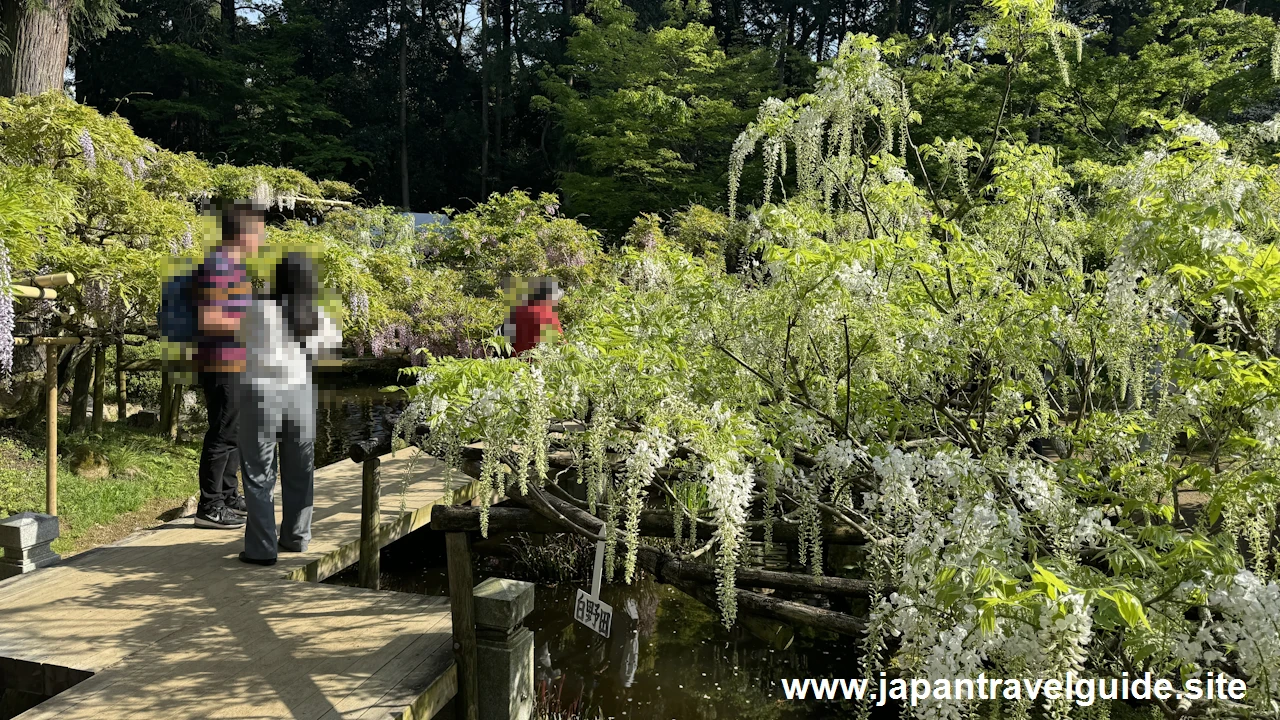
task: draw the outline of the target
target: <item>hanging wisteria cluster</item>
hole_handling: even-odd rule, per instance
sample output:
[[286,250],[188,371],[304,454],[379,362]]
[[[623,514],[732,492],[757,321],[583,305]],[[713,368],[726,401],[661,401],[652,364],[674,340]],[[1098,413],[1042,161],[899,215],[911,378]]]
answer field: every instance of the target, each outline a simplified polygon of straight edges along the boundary
[[11,282],[11,274],[7,246],[3,238],[0,238],[0,376],[4,377],[6,382],[12,371],[14,346],[13,334],[15,329],[15,320],[13,296],[10,290]]
[[[428,448],[459,468],[456,446],[477,441],[486,447],[479,479],[486,490],[557,481],[528,457],[566,450],[577,480],[558,483],[606,528],[606,576],[634,579],[644,509],[672,508],[677,550],[688,561],[715,563],[721,617],[732,623],[749,530],[761,528],[768,543],[787,525],[808,573],[853,575],[874,582],[865,604],[832,605],[865,621],[861,676],[887,671],[928,678],[1152,675],[1176,681],[1213,671],[1248,680],[1250,695],[1239,708],[1187,701],[1164,708],[1170,718],[1212,711],[1261,716],[1280,712],[1280,592],[1276,510],[1280,505],[1280,365],[1273,353],[1280,320],[1280,282],[1266,219],[1280,211],[1275,171],[1239,160],[1213,129],[1199,124],[1169,126],[1146,154],[1116,167],[1082,163],[1067,173],[1047,147],[961,140],[919,145],[903,86],[876,40],[855,36],[802,102],[769,101],[734,149],[731,192],[750,152],[763,147],[766,201],[740,224],[760,264],[734,277],[661,243],[638,243],[611,259],[612,282],[589,295],[562,341],[507,360],[431,359],[409,394],[443,441]],[[992,43],[1038,40],[1044,48],[1072,34],[1050,15],[1019,1],[1010,16],[1026,26],[992,25]],[[993,717],[1076,717],[1082,710],[1059,701],[1004,696],[983,701]],[[917,717],[969,718],[980,703],[946,701],[910,708]],[[854,560],[827,542],[832,525],[859,534],[864,544]],[[936,175],[958,178],[951,195],[937,195],[919,171],[922,162]],[[542,433],[548,418],[575,419],[574,431]],[[1106,718],[1111,702],[1104,697],[1086,713]],[[1206,500],[1188,508],[1190,488]]]

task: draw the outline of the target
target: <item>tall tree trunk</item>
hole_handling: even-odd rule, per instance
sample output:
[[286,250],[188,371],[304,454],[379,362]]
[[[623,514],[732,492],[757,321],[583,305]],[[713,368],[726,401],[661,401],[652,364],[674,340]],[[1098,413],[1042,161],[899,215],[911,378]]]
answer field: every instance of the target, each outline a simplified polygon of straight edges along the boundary
[[220,0],[220,13],[224,36],[228,43],[236,43],[236,5],[235,0]]
[[409,168],[409,159],[407,135],[407,20],[409,16],[404,3],[402,1],[400,24],[399,84],[400,104],[399,112],[402,207],[406,211],[410,211]]
[[86,348],[81,351],[80,357],[75,366],[71,402],[71,412],[69,420],[69,428],[71,432],[77,432],[84,429],[86,423],[94,371],[94,358],[91,350]]
[[459,0],[458,7],[457,23],[454,29],[454,44],[455,52],[460,60],[463,54],[463,38],[465,31],[465,19],[468,0]]
[[501,35],[498,67],[500,73],[496,81],[497,101],[495,112],[494,176],[496,181],[501,182],[503,163],[502,147],[504,138],[503,133],[503,119],[510,92],[512,13],[512,0],[500,0],[500,9]]
[[53,89],[61,89],[68,59],[71,0],[51,0],[29,3],[24,0],[5,0],[0,6],[0,31],[10,50],[0,55],[0,95],[36,94]]
[[489,163],[490,148],[489,115],[489,67],[487,41],[488,0],[480,0],[480,46],[479,50],[481,63],[481,118],[482,134],[481,181],[481,201],[487,200],[488,195]]
[[795,38],[797,8],[795,0],[790,0],[787,4],[785,20],[785,35],[780,44],[777,62],[779,88],[785,88],[788,83],[788,52],[794,46]]

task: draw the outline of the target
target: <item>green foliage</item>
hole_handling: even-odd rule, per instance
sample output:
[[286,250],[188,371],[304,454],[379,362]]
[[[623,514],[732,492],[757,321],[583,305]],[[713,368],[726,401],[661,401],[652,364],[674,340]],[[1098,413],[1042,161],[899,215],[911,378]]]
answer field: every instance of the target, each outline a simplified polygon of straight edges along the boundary
[[[890,668],[927,677],[1151,673],[1174,679],[1212,669],[1250,678],[1250,706],[1265,714],[1279,702],[1280,637],[1272,619],[1280,607],[1277,507],[1280,502],[1280,393],[1276,382],[1280,295],[1275,256],[1280,193],[1275,167],[1242,159],[1209,125],[1185,120],[1164,122],[1138,157],[1064,165],[1058,148],[1008,138],[1002,124],[989,135],[920,144],[913,135],[927,120],[912,103],[911,84],[925,72],[892,69],[902,45],[851,35],[810,94],[788,101],[768,100],[735,148],[734,178],[748,152],[764,147],[765,197],[784,189],[785,199],[751,208],[741,230],[759,267],[731,275],[683,249],[698,246],[694,209],[667,234],[653,216],[640,216],[596,283],[580,292],[583,311],[561,342],[544,345],[526,361],[437,359],[419,371],[411,407],[454,444],[484,441],[487,465],[520,466],[512,454],[529,453],[530,417],[577,418],[586,436],[541,440],[571,449],[601,520],[634,553],[638,508],[650,493],[680,500],[714,525],[722,617],[734,618],[733,586],[746,521],[767,518],[800,526],[800,555],[816,574],[824,571],[821,523],[843,523],[869,539],[860,573],[893,586],[893,595],[873,595],[863,675]],[[1001,69],[1020,83],[1036,55],[1070,32],[1047,3],[993,4],[987,5],[989,47],[1022,59]],[[1193,485],[1209,499],[1195,517],[1180,517],[1170,495]],[[731,235],[739,225],[704,214],[709,237]],[[524,482],[498,468],[485,482]],[[914,712],[931,718],[943,710],[932,704]],[[690,482],[706,491],[690,506]]]
[[[92,480],[79,477],[63,464],[59,473],[59,514],[62,525],[61,535],[54,545],[55,552],[81,551],[91,539],[85,536],[99,526],[106,526],[123,514],[135,511],[158,499],[170,500],[176,507],[197,491],[198,444],[174,444],[157,435],[111,423],[101,436],[85,436],[62,444],[63,463],[79,447],[87,447],[106,458],[112,468],[110,477]],[[44,460],[28,448],[37,438],[0,437],[0,516],[29,511],[43,512],[45,491]]]
[[552,111],[576,153],[577,165],[563,174],[560,182],[571,214],[585,214],[593,225],[621,233],[638,213],[677,207],[692,201],[715,203],[723,197],[723,159],[738,129],[750,118],[763,90],[770,85],[768,62],[757,52],[730,56],[719,46],[714,30],[694,19],[647,30],[638,29],[635,12],[615,0],[596,0],[588,5],[587,14],[574,19],[576,31],[567,44],[567,65],[546,77],[544,105]]
[[189,154],[170,153],[135,135],[120,116],[104,116],[53,91],[36,97],[0,98],[0,202],[22,206],[2,221],[14,275],[67,271],[77,275],[77,284],[60,293],[60,307],[73,314],[67,324],[74,330],[101,328],[139,332],[154,319],[163,267],[173,256],[198,256],[202,240],[216,240],[197,218],[196,205],[201,198],[253,196],[274,206],[291,207],[299,197],[352,196],[352,189],[337,182],[316,183],[297,171],[256,166],[241,168],[225,165],[211,167]]
[[436,268],[451,268],[464,273],[464,286],[469,293],[482,297],[496,296],[504,278],[554,274],[561,282],[571,286],[589,282],[598,260],[600,243],[598,234],[585,228],[575,220],[564,217],[560,212],[560,201],[557,196],[545,193],[534,199],[520,190],[503,195],[493,194],[487,201],[464,213],[452,213],[448,226],[430,226],[424,231],[423,246],[429,266]]

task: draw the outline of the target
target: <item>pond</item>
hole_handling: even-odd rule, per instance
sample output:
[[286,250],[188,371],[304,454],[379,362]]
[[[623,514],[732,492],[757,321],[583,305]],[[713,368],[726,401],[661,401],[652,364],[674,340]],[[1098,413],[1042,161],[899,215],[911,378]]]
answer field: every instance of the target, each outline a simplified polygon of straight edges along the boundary
[[[851,639],[813,638],[773,623],[753,621],[726,629],[709,609],[680,591],[645,577],[632,585],[614,584],[602,588],[602,599],[614,608],[614,631],[607,641],[574,622],[571,613],[577,585],[568,583],[537,587],[535,612],[524,623],[535,632],[536,691],[544,707],[570,718],[636,718],[660,720],[822,720],[853,717],[853,706],[841,703],[793,702],[781,697],[780,678],[857,677],[857,643]],[[377,389],[327,380],[321,387],[316,453],[318,466],[344,459],[350,443],[388,433],[405,405],[403,396],[381,393]],[[448,591],[442,535],[420,530],[383,549],[381,588],[444,597]],[[475,582],[494,575],[504,576],[504,558],[483,557]],[[333,584],[358,585],[358,571],[353,567],[325,581]],[[871,717],[899,717],[899,710],[886,707]]]
[[[371,387],[365,382],[359,384],[329,375],[318,375],[317,435],[315,446],[315,465],[320,467],[346,459],[351,444],[376,437],[380,439],[389,436],[395,423],[406,404],[404,393],[383,393],[378,387]],[[386,384],[395,383],[394,377],[386,377]],[[369,379],[355,376],[356,381]]]
[[[849,703],[789,702],[781,694],[780,678],[857,677],[857,642],[842,638],[812,637],[766,621],[753,621],[750,630],[740,623],[727,630],[707,608],[678,590],[643,577],[631,586],[619,583],[604,586],[601,598],[614,608],[614,629],[607,641],[572,620],[572,605],[578,584],[538,585],[535,610],[524,622],[535,633],[535,692],[542,706],[568,720],[627,719],[658,720],[824,720],[853,717],[856,711]],[[443,536],[429,531],[419,531],[383,549],[380,580],[382,589],[438,596],[448,595]],[[502,558],[482,558],[474,581],[495,575],[504,576]],[[353,567],[325,581],[334,584],[357,586],[359,572]],[[899,718],[900,709],[887,707],[872,713],[872,718]]]

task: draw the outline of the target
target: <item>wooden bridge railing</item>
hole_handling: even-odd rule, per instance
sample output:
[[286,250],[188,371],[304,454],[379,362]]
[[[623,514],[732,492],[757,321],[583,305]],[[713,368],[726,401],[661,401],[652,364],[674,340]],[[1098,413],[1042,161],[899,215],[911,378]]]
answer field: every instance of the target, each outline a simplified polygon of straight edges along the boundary
[[349,455],[352,461],[363,466],[362,478],[359,577],[361,587],[379,590],[380,564],[380,482],[380,456],[392,452],[391,438],[383,439],[371,439],[353,444],[349,449]]

